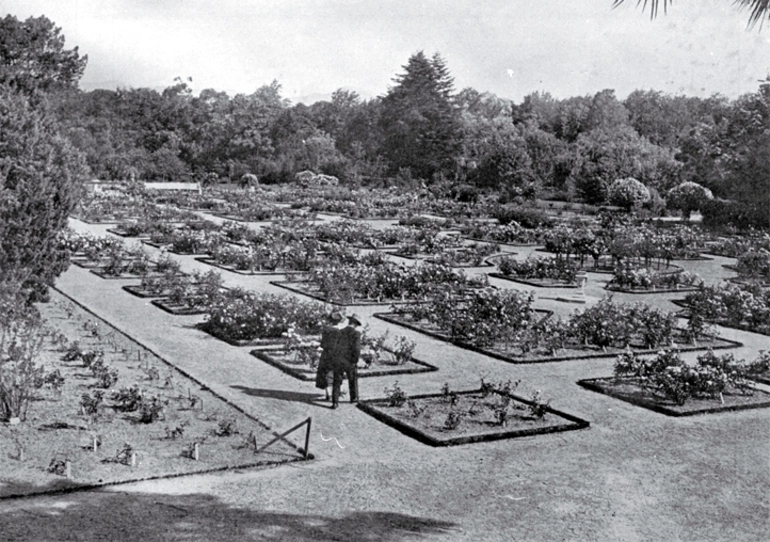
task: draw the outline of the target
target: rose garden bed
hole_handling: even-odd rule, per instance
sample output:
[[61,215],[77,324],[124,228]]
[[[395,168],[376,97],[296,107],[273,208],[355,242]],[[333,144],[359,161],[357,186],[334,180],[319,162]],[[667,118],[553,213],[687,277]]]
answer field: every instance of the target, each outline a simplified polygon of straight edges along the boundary
[[[287,374],[295,378],[306,381],[314,381],[316,374],[316,366],[310,364],[294,354],[283,349],[256,349],[251,351],[252,355]],[[381,359],[366,366],[359,364],[357,374],[359,378],[412,374],[437,371],[438,368],[425,362],[412,358],[404,363]]]
[[682,406],[650,389],[643,388],[636,377],[609,377],[607,378],[587,379],[578,381],[579,385],[587,389],[600,393],[667,415],[677,417],[770,407],[770,393],[757,389],[753,390],[753,394],[743,394],[735,390],[730,390],[722,395],[722,399],[698,398],[690,398]]
[[489,273],[490,277],[501,279],[537,287],[546,288],[568,288],[575,289],[580,287],[577,283],[561,281],[559,280],[544,278],[521,278],[515,275],[508,275],[494,272],[496,273]]
[[388,398],[359,402],[358,408],[399,431],[421,442],[434,446],[447,446],[530,436],[588,428],[589,422],[545,405],[542,417],[532,415],[529,408],[534,402],[511,394],[503,394],[510,403],[505,424],[500,422],[496,412],[501,394],[485,394],[480,390],[473,390],[439,394],[417,395],[404,400],[403,404],[396,406]]
[[302,273],[299,271],[289,270],[278,268],[271,270],[248,270],[238,269],[234,266],[221,264],[211,257],[195,257],[196,260],[211,266],[234,273],[251,276],[268,275],[281,275]]
[[[626,350],[622,348],[610,347],[605,349],[588,345],[573,345],[560,349],[557,354],[551,355],[540,353],[523,354],[520,348],[514,343],[508,345],[498,344],[488,347],[481,347],[462,341],[454,341],[438,327],[424,320],[414,321],[402,315],[392,313],[374,313],[376,318],[412,329],[437,339],[449,342],[463,348],[496,358],[506,362],[519,364],[528,363],[551,362],[613,357]],[[685,342],[675,342],[674,347],[683,352],[696,351],[711,349],[715,350],[731,348],[742,346],[739,342],[721,338],[702,339],[696,344]],[[646,353],[653,352],[659,349],[646,349],[638,345],[631,344],[632,350],[637,353]],[[534,312],[549,315],[548,311],[538,311]]]
[[47,385],[37,391],[24,420],[17,424],[0,423],[0,498],[54,491],[58,492],[125,482],[236,468],[275,464],[303,459],[303,451],[284,438],[257,455],[254,448],[268,443],[277,436],[269,427],[224,399],[60,294],[52,290],[53,301],[40,309],[58,332],[40,355],[39,361],[45,368]]
[[398,299],[356,299],[350,302],[342,302],[331,299],[323,295],[319,288],[312,285],[312,283],[306,282],[270,281],[270,284],[280,287],[293,292],[301,294],[320,301],[340,306],[360,306],[383,305],[391,305],[395,304],[408,303],[408,300]]

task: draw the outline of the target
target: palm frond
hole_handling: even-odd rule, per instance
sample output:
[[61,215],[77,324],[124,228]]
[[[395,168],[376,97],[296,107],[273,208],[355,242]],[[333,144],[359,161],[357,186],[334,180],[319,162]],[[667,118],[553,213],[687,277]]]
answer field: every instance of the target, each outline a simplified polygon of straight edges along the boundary
[[[738,6],[740,10],[747,9],[749,12],[749,20],[746,27],[753,28],[758,22],[761,29],[764,20],[770,18],[770,0],[733,0],[733,4]],[[666,13],[668,6],[673,4],[673,0],[637,0],[637,7],[641,5],[643,11],[646,11],[649,4],[650,18],[653,19],[657,17],[660,5],[662,2],[664,14]],[[625,0],[613,0],[612,9],[616,8],[625,3]]]
[[753,27],[758,23],[760,23],[760,28],[766,18],[770,17],[770,0],[734,0],[734,5],[738,5],[740,9],[748,9],[750,13],[749,16],[749,20],[747,25],[749,28]]
[[[650,18],[653,19],[657,17],[661,0],[637,0],[637,7],[642,4],[642,11],[647,10],[648,3],[650,7]],[[669,5],[673,4],[673,0],[662,0],[664,14],[666,13]],[[614,0],[612,7],[613,9],[618,7],[626,1],[624,0]],[[761,0],[767,2],[770,0]],[[735,0],[739,2],[743,0]]]

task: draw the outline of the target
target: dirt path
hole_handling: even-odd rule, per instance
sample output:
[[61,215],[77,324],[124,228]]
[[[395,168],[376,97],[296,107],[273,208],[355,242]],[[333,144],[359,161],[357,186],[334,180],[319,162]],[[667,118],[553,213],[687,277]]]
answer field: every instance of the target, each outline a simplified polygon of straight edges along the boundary
[[[362,398],[378,397],[397,380],[409,394],[436,392],[445,381],[458,390],[477,387],[480,375],[491,380],[522,379],[520,393],[540,389],[555,407],[591,421],[590,430],[438,449],[425,446],[382,424],[346,403],[338,411],[329,410],[310,382],[298,381],[248,355],[248,348],[233,348],[191,327],[201,318],[172,316],[119,289],[126,281],[104,280],[73,266],[56,284],[65,293],[278,430],[313,416],[312,450],[317,460],[284,468],[190,477],[118,487],[104,491],[0,502],[0,540],[289,540],[394,541],[398,540],[583,541],[754,541],[768,539],[770,511],[767,488],[770,483],[770,412],[758,410],[681,419],[670,418],[579,388],[576,379],[611,375],[613,360],[596,360],[516,366],[481,356],[371,318],[371,329],[406,335],[418,341],[415,356],[439,367],[435,373],[361,380]],[[747,357],[770,347],[770,338],[730,331],[724,334],[748,345],[735,353]],[[261,290],[282,291],[268,284],[269,277],[248,277],[222,271],[227,283]],[[576,306],[542,299],[537,305],[570,313]],[[184,270],[208,267],[190,258],[181,257]],[[589,302],[600,297],[599,287],[588,286]],[[365,319],[378,308],[356,308]],[[635,300],[654,301],[650,296],[627,296]],[[506,287],[527,288],[506,281]]]

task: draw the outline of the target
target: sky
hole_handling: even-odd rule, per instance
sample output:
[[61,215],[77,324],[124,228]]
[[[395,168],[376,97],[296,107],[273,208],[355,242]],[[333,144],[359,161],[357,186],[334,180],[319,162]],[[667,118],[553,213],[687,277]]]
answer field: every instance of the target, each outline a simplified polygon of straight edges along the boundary
[[364,98],[384,95],[412,54],[421,50],[430,55],[438,52],[444,59],[459,91],[467,86],[518,102],[534,91],[547,92],[557,98],[587,95],[613,88],[620,99],[639,88],[695,96],[719,94],[732,98],[754,90],[770,73],[770,27],[747,29],[748,14],[733,6],[733,0],[678,0],[654,21],[632,0],[613,10],[611,0],[19,0],[0,0],[0,16],[13,15],[20,19],[43,14],[61,28],[68,48],[78,46],[81,54],[88,54],[88,64],[80,85],[83,90],[150,87],[159,90],[172,85],[175,77],[188,78],[195,94],[208,87],[231,94],[249,93],[276,79],[282,86],[282,95],[294,102],[326,98],[338,87],[356,91]]

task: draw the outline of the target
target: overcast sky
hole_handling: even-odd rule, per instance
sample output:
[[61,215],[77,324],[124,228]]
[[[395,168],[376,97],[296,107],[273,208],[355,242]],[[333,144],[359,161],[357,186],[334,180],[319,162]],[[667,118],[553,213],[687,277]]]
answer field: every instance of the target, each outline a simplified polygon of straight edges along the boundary
[[293,101],[315,95],[322,97],[341,87],[354,90],[366,98],[384,94],[411,54],[419,50],[442,54],[459,90],[468,86],[519,102],[528,92],[547,91],[559,98],[590,94],[611,87],[621,99],[634,89],[653,89],[675,94],[705,96],[720,93],[732,98],[757,89],[759,80],[770,74],[770,28],[746,30],[747,13],[734,9],[732,0],[679,0],[654,22],[630,0],[618,9],[611,9],[612,0],[91,0],[0,0],[0,15],[12,14],[21,19],[44,14],[62,28],[67,48],[77,46],[90,58],[80,88],[152,87],[159,90],[172,84],[175,76],[191,77],[194,92],[210,87],[233,94],[250,92],[276,78],[283,86],[283,95]]

